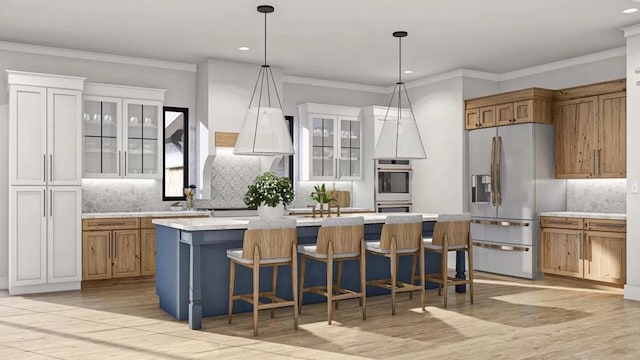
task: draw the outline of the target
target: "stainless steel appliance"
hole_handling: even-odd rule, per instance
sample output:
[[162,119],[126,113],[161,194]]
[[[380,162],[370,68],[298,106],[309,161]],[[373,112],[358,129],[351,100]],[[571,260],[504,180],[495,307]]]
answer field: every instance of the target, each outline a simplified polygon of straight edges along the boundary
[[404,212],[408,213],[412,212],[412,203],[402,202],[376,202],[376,213],[397,212]]
[[382,201],[405,202],[411,202],[411,186],[412,170],[409,164],[395,165],[387,164],[383,165],[377,164],[375,174],[375,198],[376,202]]
[[539,266],[539,231],[537,212],[564,210],[566,205],[566,181],[553,179],[553,125],[527,123],[468,131],[469,145],[470,203],[469,207],[472,217],[471,234],[474,246],[474,268],[478,270],[532,279],[540,277]]

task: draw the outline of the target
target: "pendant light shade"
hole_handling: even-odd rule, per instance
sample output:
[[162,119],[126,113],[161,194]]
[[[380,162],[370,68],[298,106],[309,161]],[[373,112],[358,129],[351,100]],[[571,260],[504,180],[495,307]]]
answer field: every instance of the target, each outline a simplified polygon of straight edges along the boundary
[[[399,39],[399,80],[395,85],[385,116],[380,134],[374,152],[373,159],[400,159],[404,160],[425,159],[426,155],[408,95],[406,87],[401,78],[401,39],[407,36],[407,32],[403,31],[396,31],[392,35]],[[403,113],[403,101],[405,101],[409,111]],[[391,108],[397,104],[397,108]]]
[[266,60],[266,22],[267,14],[274,12],[274,7],[267,5],[257,6],[257,11],[264,14],[265,34],[265,46],[264,65],[261,66],[247,112],[233,152],[234,154],[241,155],[275,156],[290,155],[294,154],[291,137],[286,125],[281,103],[274,78],[271,69]]

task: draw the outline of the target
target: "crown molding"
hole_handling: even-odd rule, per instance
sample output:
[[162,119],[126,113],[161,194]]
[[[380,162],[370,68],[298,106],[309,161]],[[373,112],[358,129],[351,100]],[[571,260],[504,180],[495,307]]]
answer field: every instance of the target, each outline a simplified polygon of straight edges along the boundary
[[498,75],[498,81],[504,81],[538,74],[561,69],[595,62],[614,58],[624,56],[626,56],[626,46],[585,55],[531,67],[504,73]]
[[28,44],[0,41],[0,50],[19,52],[33,54],[72,58],[77,59],[97,61],[149,67],[190,72],[196,72],[196,64],[169,61],[146,58],[117,55],[95,52],[52,47]]
[[628,26],[621,29],[624,33],[625,38],[640,34],[640,24],[636,24],[634,25]]
[[[406,83],[405,85],[407,89],[431,84],[456,78],[468,77],[472,78],[476,78],[485,80],[496,81],[499,75],[494,73],[480,71],[468,69],[459,69],[435,75],[412,81]],[[393,91],[394,87],[388,88],[388,93],[391,93]]]
[[343,82],[319,79],[288,75],[283,75],[282,79],[284,83],[306,85],[326,87],[342,89],[387,94],[391,92],[386,87]]

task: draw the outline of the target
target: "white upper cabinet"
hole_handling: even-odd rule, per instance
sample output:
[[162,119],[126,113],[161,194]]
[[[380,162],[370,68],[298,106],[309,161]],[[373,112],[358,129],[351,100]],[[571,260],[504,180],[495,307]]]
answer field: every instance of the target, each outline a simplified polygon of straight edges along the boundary
[[[80,116],[82,107],[81,98],[84,78],[7,71],[9,87],[9,101],[10,115],[9,128],[11,141],[9,151],[10,185],[81,185],[82,172],[80,166],[82,157],[81,140],[78,134],[81,128]],[[69,87],[64,89],[58,88],[62,85]]]
[[300,180],[362,180],[362,129],[360,113],[360,108],[354,107],[339,106],[307,103],[298,105],[299,123],[299,146]]
[[138,88],[114,85],[87,83],[84,99],[83,126],[84,164],[84,178],[162,178],[162,142],[163,130],[162,109],[165,90],[161,89]]

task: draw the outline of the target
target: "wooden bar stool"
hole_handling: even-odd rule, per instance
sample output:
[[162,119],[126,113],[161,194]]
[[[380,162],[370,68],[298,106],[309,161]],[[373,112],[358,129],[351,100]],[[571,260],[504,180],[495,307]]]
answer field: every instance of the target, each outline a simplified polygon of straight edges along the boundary
[[[470,302],[474,303],[473,264],[473,251],[472,242],[470,234],[470,223],[471,217],[469,213],[463,214],[440,214],[434,228],[433,238],[424,238],[424,250],[432,252],[440,253],[442,260],[440,273],[428,274],[424,274],[425,280],[439,284],[439,296],[444,286],[443,300],[445,309],[447,306],[447,290],[449,286],[469,284],[470,296]],[[465,251],[468,259],[468,277],[464,279],[460,279],[448,276],[448,251]]]
[[[421,307],[424,312],[425,304],[424,251],[422,237],[422,215],[389,215],[382,229],[380,241],[369,241],[365,242],[366,252],[374,255],[388,257],[390,260],[390,265],[391,279],[383,279],[370,281],[366,284],[380,287],[391,290],[392,300],[392,315],[395,315],[395,297],[397,292],[405,292],[420,291],[421,295]],[[411,277],[411,283],[401,282],[397,280],[397,275],[399,260],[401,256],[415,256],[419,256],[420,262],[420,285],[415,285]]]
[[[233,249],[227,250],[227,256],[230,260],[229,304],[228,313],[228,323],[232,322],[233,300],[242,300],[253,304],[253,318],[254,336],[258,336],[258,311],[265,309],[271,309],[271,317],[273,318],[275,308],[294,306],[294,330],[298,328],[297,254],[296,250],[297,236],[296,220],[292,218],[271,221],[251,220],[244,234],[243,249]],[[277,278],[277,270],[280,265],[291,265],[292,290],[293,300],[285,300],[276,296]],[[243,266],[253,270],[253,292],[249,294],[234,294],[235,276],[235,265]],[[260,267],[273,267],[272,284],[271,292],[259,292]],[[267,303],[260,302],[260,298],[265,298],[271,301]]]
[[[359,298],[361,302],[363,319],[366,319],[366,255],[364,249],[364,217],[344,217],[340,218],[324,218],[318,232],[316,245],[298,245],[298,251],[301,255],[301,270],[299,304],[299,309],[301,313],[303,296],[306,291],[327,297],[328,324],[332,324],[333,306],[334,301],[337,310],[339,300]],[[306,262],[307,258],[326,263],[327,275],[326,286],[304,287]],[[342,266],[345,260],[360,260],[360,291],[341,288]],[[334,284],[333,280],[333,262],[337,262],[337,277]]]

